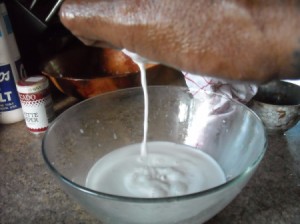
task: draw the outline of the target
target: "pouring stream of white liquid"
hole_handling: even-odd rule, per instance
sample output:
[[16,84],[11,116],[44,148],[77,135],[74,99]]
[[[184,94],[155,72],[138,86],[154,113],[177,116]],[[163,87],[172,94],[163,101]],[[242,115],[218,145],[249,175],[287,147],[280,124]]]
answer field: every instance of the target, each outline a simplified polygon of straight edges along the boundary
[[145,64],[150,61],[142,57],[135,53],[129,51],[125,49],[121,50],[128,56],[129,56],[134,63],[138,65],[141,75],[141,83],[144,95],[144,119],[143,132],[144,130],[143,136],[143,140],[141,146],[141,156],[142,158],[146,158],[147,154],[147,143],[148,123],[148,115],[149,111],[148,94],[147,84],[146,75]]
[[147,142],[148,124],[148,114],[149,108],[148,97],[147,82],[146,77],[145,64],[140,62],[136,62],[139,67],[141,75],[141,84],[143,89],[144,95],[144,132],[143,139],[141,147],[141,155],[144,159],[147,155]]

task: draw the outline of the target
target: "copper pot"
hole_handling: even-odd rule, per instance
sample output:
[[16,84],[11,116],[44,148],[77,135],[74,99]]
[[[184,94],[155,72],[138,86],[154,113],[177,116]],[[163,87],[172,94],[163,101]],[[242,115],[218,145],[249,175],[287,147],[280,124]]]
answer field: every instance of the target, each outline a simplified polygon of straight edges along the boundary
[[[82,45],[77,45],[53,56],[44,63],[42,67],[42,73],[47,76],[60,91],[68,95],[80,98],[89,98],[99,94],[120,89],[139,86],[140,82],[139,68],[129,57],[120,51],[117,50],[89,47]],[[151,85],[176,84],[183,85],[183,78],[180,72],[164,66],[156,64],[148,64],[146,66],[148,83]]]

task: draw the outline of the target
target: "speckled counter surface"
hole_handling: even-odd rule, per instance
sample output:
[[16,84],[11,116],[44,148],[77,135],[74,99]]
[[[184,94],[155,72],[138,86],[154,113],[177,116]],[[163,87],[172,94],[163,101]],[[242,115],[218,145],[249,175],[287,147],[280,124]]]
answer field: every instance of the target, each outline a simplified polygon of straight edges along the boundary
[[[41,146],[42,136],[35,136],[28,132],[24,122],[20,122],[12,125],[0,125],[0,132],[0,223],[3,224],[21,224],[34,223],[59,224],[63,223],[86,224],[92,224],[101,223],[93,218],[62,191],[47,168],[41,156]],[[228,224],[246,224],[250,223],[261,224],[281,223],[296,224],[300,224],[300,123],[284,135],[269,135],[269,144],[267,152],[262,162],[254,176],[246,187],[236,199],[220,213],[207,223],[212,224],[223,223]]]

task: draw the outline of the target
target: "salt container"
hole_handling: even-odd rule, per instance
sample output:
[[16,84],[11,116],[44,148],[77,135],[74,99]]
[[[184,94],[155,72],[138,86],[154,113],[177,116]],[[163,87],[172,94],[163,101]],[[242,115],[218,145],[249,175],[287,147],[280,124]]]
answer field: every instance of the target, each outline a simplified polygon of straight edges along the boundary
[[24,119],[20,101],[16,87],[16,82],[22,77],[26,76],[25,70],[21,60],[20,54],[18,48],[12,28],[7,12],[5,4],[0,0],[0,123],[5,124],[14,123],[20,121]]

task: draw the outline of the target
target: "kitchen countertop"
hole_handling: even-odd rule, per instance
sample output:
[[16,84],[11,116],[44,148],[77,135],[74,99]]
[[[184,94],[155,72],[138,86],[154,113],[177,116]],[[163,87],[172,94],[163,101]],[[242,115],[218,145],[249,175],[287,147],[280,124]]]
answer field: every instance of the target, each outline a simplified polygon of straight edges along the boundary
[[[1,168],[0,181],[0,223],[7,224],[23,223],[22,224],[32,223],[61,224],[59,223],[90,224],[97,224],[102,223],[95,219],[86,212],[67,195],[62,190],[46,166],[41,155],[41,143],[43,135],[36,136],[30,133],[27,129],[24,121],[9,125],[0,125],[0,164]],[[220,213],[208,222],[208,224],[246,224],[250,223],[261,224],[283,223],[294,224],[300,223],[300,121],[297,126],[290,130],[284,135],[269,135],[269,145],[265,156],[256,173],[245,188],[232,203],[228,206]],[[66,97],[55,103],[55,108],[59,113],[65,108],[75,103],[77,99]]]

